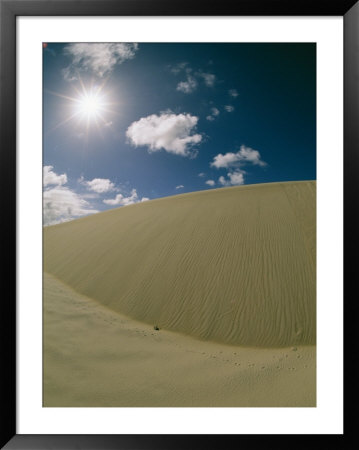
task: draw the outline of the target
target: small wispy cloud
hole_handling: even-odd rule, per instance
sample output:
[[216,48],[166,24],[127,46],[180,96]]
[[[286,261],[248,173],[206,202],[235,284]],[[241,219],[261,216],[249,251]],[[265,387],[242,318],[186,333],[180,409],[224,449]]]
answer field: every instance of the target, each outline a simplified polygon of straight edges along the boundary
[[177,185],[175,189],[177,189],[175,190],[182,189],[184,188],[184,185],[179,185],[178,186]]
[[186,81],[182,81],[177,85],[176,90],[188,94],[192,93],[197,87],[198,85],[197,81],[194,77],[189,75]]
[[81,184],[85,185],[87,188],[89,190],[100,194],[118,190],[113,182],[110,181],[110,179],[96,178],[92,179],[94,180],[88,181],[83,180],[85,179],[80,179]]
[[210,186],[214,186],[215,185],[215,181],[213,180],[208,180],[204,183]]
[[200,177],[204,177],[205,175],[206,174],[202,172],[197,175]]
[[140,202],[148,201],[150,199],[146,197],[139,198],[136,189],[132,189],[131,194],[127,196],[118,193],[114,199],[104,199],[103,202],[108,205],[115,206],[124,206],[134,204]]
[[97,213],[99,210],[92,209],[87,201],[68,187],[59,186],[43,191],[43,218],[45,226],[59,223],[75,219],[76,218],[90,214]]
[[183,62],[173,65],[169,65],[168,67],[171,72],[176,75],[180,73],[185,70],[185,69],[188,65],[188,62]]
[[132,123],[126,131],[126,135],[131,145],[138,146],[146,146],[150,153],[162,150],[175,154],[187,157],[195,157],[197,153],[193,146],[200,143],[202,139],[202,135],[198,133],[193,133],[197,125],[198,117],[187,114],[176,114],[169,112],[165,112],[158,115],[154,114],[140,119]]
[[191,68],[187,62],[183,62],[177,64],[173,66],[169,66],[170,71],[175,75],[181,74],[181,73],[186,75],[186,80],[180,81],[177,85],[176,90],[184,93],[189,94],[193,92],[198,88],[199,82],[203,82],[207,87],[213,87],[216,82],[216,78],[215,74],[211,73],[204,72],[201,70],[195,71]]
[[78,79],[78,73],[83,72],[88,72],[96,76],[101,78],[111,73],[115,66],[133,58],[138,50],[138,43],[72,43],[65,46],[64,53],[72,58],[70,65],[63,69],[63,76],[68,81],[72,81]]
[[237,153],[229,152],[225,154],[221,154],[216,155],[210,165],[211,167],[220,168],[225,168],[234,167],[249,163],[255,165],[264,166],[267,164],[261,158],[260,152],[249,147],[242,145]]
[[45,187],[51,185],[56,185],[58,186],[63,185],[67,183],[67,176],[65,173],[60,175],[57,175],[53,170],[53,166],[49,165],[50,166],[44,166],[43,169],[43,184]]
[[98,212],[96,209],[92,208],[87,200],[68,187],[64,186],[67,182],[67,176],[65,173],[60,175],[56,174],[53,169],[53,166],[44,166],[43,171],[44,174],[43,179],[44,192],[43,190],[43,221],[45,226],[52,225],[71,220],[86,215]]
[[216,77],[214,74],[210,73],[206,73],[199,71],[201,72],[197,72],[197,76],[202,78],[204,82],[207,87],[212,87],[214,86],[216,81]]
[[212,107],[214,108],[211,108],[211,113],[205,118],[209,121],[214,121],[216,117],[220,114],[220,112],[216,107]]
[[227,105],[223,107],[225,108],[224,109],[228,112],[229,112],[229,113],[234,111],[235,108],[231,105]]
[[237,90],[235,89],[230,89],[228,92],[229,95],[234,98],[238,97],[239,94]]
[[237,185],[243,185],[244,183],[244,173],[246,172],[239,170],[234,170],[236,171],[228,172],[227,174],[227,178],[223,177],[225,176],[220,176],[218,182],[224,186]]
[[246,172],[242,168],[242,166],[249,165],[257,165],[263,167],[268,164],[262,160],[259,151],[253,149],[242,145],[237,153],[230,152],[216,155],[210,165],[212,167],[219,169],[228,169],[227,177],[221,176],[219,177],[218,181],[222,186],[239,185],[244,184],[244,176]]

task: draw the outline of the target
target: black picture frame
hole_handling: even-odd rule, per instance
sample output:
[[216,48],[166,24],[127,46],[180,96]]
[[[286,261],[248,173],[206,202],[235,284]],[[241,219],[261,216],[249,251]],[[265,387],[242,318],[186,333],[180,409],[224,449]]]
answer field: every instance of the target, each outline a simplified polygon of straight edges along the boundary
[[245,449],[264,444],[265,448],[283,447],[310,448],[317,447],[323,438],[328,439],[333,448],[346,448],[353,430],[356,419],[355,413],[345,415],[343,435],[149,435],[16,435],[16,232],[17,228],[16,199],[16,17],[21,16],[324,16],[343,16],[344,20],[344,212],[344,284],[347,295],[344,312],[346,336],[344,353],[345,359],[345,411],[351,410],[351,392],[349,388],[355,375],[355,350],[349,347],[350,341],[355,343],[354,326],[356,303],[356,295],[348,296],[352,292],[356,292],[354,285],[358,274],[357,264],[352,263],[355,259],[358,224],[356,217],[357,196],[356,192],[359,164],[358,134],[359,130],[359,2],[355,0],[246,0],[216,2],[209,0],[203,4],[197,0],[0,0],[0,47],[1,53],[0,80],[0,162],[1,174],[0,181],[5,209],[1,225],[3,229],[2,250],[4,265],[2,272],[2,281],[5,288],[1,301],[1,405],[2,413],[0,446],[7,449],[172,449],[198,448],[204,445],[208,448],[227,448],[239,446]]

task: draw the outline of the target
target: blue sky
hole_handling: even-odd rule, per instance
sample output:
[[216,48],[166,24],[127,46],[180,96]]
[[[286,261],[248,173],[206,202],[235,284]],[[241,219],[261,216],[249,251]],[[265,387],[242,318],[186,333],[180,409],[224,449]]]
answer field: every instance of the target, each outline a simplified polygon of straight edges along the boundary
[[246,184],[316,179],[316,44],[175,44],[87,43],[57,44],[44,44],[43,61],[43,112],[44,224],[48,225],[77,218],[81,216],[150,199],[194,191]]

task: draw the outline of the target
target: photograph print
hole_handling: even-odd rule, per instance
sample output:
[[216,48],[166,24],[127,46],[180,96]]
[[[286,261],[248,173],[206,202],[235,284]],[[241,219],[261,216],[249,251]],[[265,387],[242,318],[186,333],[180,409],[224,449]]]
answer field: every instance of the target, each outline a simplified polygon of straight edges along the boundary
[[43,407],[316,407],[316,43],[212,43],[46,42],[43,46]]

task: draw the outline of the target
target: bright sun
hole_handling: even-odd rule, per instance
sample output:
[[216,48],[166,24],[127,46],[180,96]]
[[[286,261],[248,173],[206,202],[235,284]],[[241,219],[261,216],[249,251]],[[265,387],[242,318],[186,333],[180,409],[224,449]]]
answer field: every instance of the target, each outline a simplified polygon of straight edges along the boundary
[[104,98],[95,92],[86,92],[78,98],[77,106],[77,110],[80,116],[89,120],[92,119],[98,118],[104,110],[105,104]]
[[102,134],[101,130],[105,127],[108,128],[113,122],[109,119],[109,115],[118,114],[118,112],[110,108],[115,106],[117,110],[117,103],[109,102],[110,93],[104,89],[106,83],[105,82],[100,85],[91,84],[86,86],[79,78],[79,88],[73,86],[76,94],[73,96],[66,95],[54,92],[51,92],[52,94],[65,99],[68,100],[71,107],[70,114],[62,121],[55,126],[53,130],[73,120],[77,121],[78,126],[85,126],[88,134],[94,127]]

